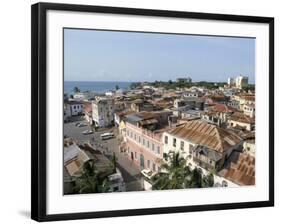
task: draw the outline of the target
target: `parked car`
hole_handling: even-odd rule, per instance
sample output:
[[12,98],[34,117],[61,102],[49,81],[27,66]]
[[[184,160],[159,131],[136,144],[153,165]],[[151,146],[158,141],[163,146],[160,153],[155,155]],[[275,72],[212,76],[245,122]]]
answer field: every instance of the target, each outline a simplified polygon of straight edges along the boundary
[[80,122],[76,122],[78,123],[75,123],[75,127],[76,126],[80,125]]
[[76,126],[78,127],[84,127],[88,125],[84,123],[83,123],[81,123]]
[[91,130],[86,130],[81,133],[85,135],[91,134],[94,132]]
[[100,135],[101,139],[104,140],[109,139],[114,137],[114,134],[112,133],[104,133]]

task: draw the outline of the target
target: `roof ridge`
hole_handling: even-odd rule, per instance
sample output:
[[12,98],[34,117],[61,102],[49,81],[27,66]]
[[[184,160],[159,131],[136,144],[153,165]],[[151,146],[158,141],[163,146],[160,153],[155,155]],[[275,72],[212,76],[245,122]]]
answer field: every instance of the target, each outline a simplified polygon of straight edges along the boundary
[[219,128],[217,126],[213,125],[214,128],[216,133],[217,141],[218,139],[220,151],[222,150],[223,152],[223,147],[222,140],[219,130]]

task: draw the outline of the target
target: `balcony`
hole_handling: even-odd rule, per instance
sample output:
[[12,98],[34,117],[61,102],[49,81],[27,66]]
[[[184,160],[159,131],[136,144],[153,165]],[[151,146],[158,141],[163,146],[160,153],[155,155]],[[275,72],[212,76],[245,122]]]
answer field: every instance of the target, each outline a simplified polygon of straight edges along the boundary
[[197,157],[193,157],[193,159],[194,163],[195,163],[199,166],[209,171],[214,170],[215,168],[215,164],[213,165],[205,161],[204,161]]

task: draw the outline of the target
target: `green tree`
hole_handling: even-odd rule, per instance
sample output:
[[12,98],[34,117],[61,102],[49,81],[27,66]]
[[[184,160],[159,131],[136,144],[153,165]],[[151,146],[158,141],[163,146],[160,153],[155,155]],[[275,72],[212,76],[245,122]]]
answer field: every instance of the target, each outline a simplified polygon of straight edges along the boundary
[[139,82],[134,82],[130,84],[130,89],[135,89],[141,85],[141,83]]
[[187,160],[180,156],[179,152],[175,152],[165,156],[168,162],[164,163],[161,167],[161,172],[157,174],[153,177],[153,184],[152,186],[153,190],[175,189],[194,188],[212,187],[214,183],[214,177],[212,173],[206,176],[204,176],[201,170],[195,167],[192,171],[186,164]]
[[114,173],[118,172],[116,171],[117,163],[117,158],[115,152],[113,152],[113,155],[111,161],[113,168]]
[[109,182],[106,176],[102,173],[96,169],[95,165],[93,160],[90,160],[84,163],[82,172],[81,176],[75,178],[75,185],[74,189],[75,193],[101,193],[108,192],[110,188],[109,186]]
[[246,84],[248,85],[245,85],[241,88],[246,92],[248,92],[250,90],[251,91],[255,91],[255,85],[251,84]]
[[161,165],[161,172],[154,176],[153,180],[154,182],[152,187],[154,190],[173,189],[179,189],[186,188],[185,184],[187,179],[190,174],[190,170],[188,166],[186,166],[186,161],[183,157],[182,158],[178,152],[170,154],[169,155],[168,162]]

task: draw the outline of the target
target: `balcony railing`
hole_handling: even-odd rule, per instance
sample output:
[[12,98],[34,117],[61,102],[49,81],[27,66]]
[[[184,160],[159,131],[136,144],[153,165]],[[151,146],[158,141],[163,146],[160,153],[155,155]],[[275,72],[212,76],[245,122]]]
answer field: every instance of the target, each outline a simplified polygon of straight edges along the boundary
[[136,130],[140,132],[144,135],[159,141],[161,141],[161,137],[153,132],[154,131],[151,131],[147,129],[141,128],[131,124],[128,124],[127,122],[126,126],[134,130]]
[[213,170],[215,167],[215,165],[213,165],[196,157],[193,157],[193,161],[199,166],[205,169],[209,170]]

